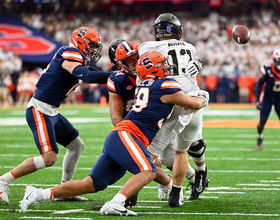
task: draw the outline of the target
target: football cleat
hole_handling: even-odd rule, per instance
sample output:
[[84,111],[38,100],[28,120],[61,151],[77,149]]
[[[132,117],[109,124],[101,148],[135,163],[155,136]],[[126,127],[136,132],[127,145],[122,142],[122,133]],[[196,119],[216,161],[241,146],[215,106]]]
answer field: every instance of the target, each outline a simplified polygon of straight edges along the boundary
[[79,196],[73,196],[75,197],[60,198],[54,198],[54,201],[61,202],[73,202],[71,201],[76,202],[82,202],[89,201],[87,198]]
[[210,181],[207,177],[207,167],[206,167],[204,172],[203,170],[197,171],[196,169],[195,173],[196,171],[195,180],[195,191],[199,194],[200,194],[204,191],[207,186],[208,188],[208,183],[210,183]]
[[[159,183],[157,187],[158,189],[158,198],[161,200],[166,200],[168,197],[168,195],[170,191],[168,191],[168,189],[164,186],[160,184]],[[167,174],[171,179],[172,181],[172,175],[168,173]]]
[[180,191],[176,190],[172,190],[174,189],[173,186],[169,196],[168,203],[169,207],[178,207],[184,204],[183,192],[183,188],[182,187]]
[[164,186],[160,184],[158,184],[157,188],[158,186],[158,198],[161,200],[166,200],[168,197],[168,193],[169,193],[167,188]]
[[137,201],[138,193],[137,193],[133,195],[126,200],[124,205],[125,209],[127,207],[132,207],[136,205]]
[[32,186],[27,186],[25,190],[25,194],[23,200],[20,201],[20,203],[19,207],[21,208],[20,212],[25,213],[30,206],[35,204],[39,202],[44,202],[43,195],[41,189],[38,189]]
[[259,137],[257,139],[257,150],[262,150],[263,146],[263,138]]
[[140,214],[137,214],[137,213],[127,209],[124,206],[124,202],[122,203],[117,202],[113,201],[108,201],[110,202],[106,202],[100,210],[100,213],[103,215],[123,216],[136,216]]
[[193,183],[189,182],[189,184],[186,189],[189,189],[189,185],[191,189],[191,190],[190,194],[188,198],[188,200],[198,200],[199,198],[199,194],[195,189],[195,183]]
[[0,198],[3,202],[8,203],[9,203],[8,195],[9,191],[9,185],[7,181],[5,180],[0,179]]

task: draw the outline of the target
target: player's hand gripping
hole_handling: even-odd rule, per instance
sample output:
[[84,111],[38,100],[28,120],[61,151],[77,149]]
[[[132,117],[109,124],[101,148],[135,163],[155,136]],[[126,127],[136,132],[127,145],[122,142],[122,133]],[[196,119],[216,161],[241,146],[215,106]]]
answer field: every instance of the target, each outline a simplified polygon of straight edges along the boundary
[[198,92],[198,96],[205,98],[205,105],[202,107],[205,108],[209,105],[208,104],[210,98],[209,93],[205,90],[199,90]]
[[261,110],[261,104],[258,100],[256,103],[256,108],[259,110]]
[[188,75],[189,75],[194,78],[201,72],[203,63],[199,60],[198,61],[192,60],[190,62],[189,60],[187,67]]

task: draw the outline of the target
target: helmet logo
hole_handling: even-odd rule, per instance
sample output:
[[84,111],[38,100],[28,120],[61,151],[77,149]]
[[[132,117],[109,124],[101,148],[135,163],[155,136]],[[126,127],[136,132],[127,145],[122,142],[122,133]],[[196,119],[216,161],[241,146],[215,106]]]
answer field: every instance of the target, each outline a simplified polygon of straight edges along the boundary
[[161,20],[162,19],[157,19],[155,22],[155,24],[160,22]]
[[166,30],[167,32],[171,32],[171,26],[166,26]]
[[88,30],[84,28],[80,29],[78,34],[77,35],[78,37],[83,38],[86,34],[86,33]]
[[145,66],[145,70],[146,68],[147,70],[153,67],[153,63],[148,56],[147,59],[146,57],[143,61],[143,65]]

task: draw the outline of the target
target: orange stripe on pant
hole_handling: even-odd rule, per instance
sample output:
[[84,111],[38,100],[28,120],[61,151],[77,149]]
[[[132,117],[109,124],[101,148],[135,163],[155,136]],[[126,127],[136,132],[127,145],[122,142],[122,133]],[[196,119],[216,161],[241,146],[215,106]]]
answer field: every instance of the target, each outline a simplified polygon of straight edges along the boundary
[[36,123],[40,145],[42,148],[42,154],[43,154],[47,153],[45,151],[45,147],[42,139],[42,135],[44,135],[46,140],[46,144],[47,144],[49,150],[52,150],[50,143],[49,138],[47,131],[46,124],[42,113],[38,111],[39,112],[39,116],[42,122],[43,128],[43,134],[41,134],[40,126],[37,116],[36,111],[34,107],[32,107],[33,116]]
[[53,150],[52,149],[49,138],[47,129],[45,120],[42,113],[40,112],[39,111],[41,119],[43,124],[43,128],[46,141],[48,148],[49,151]]
[[140,146],[135,142],[130,133],[129,133],[125,131],[118,131],[118,134],[129,153],[133,159],[140,169],[141,171],[146,170],[143,165],[140,161],[130,145],[129,144],[122,133],[123,132],[125,132],[135,148],[140,155],[143,161],[148,168],[148,170],[152,171],[152,168],[150,164],[142,150]]

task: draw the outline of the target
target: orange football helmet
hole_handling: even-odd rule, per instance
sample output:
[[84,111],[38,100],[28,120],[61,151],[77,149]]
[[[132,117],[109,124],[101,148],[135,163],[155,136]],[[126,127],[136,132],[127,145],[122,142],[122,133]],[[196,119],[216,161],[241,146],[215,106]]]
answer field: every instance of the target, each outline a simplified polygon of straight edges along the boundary
[[[136,75],[135,71],[131,70],[132,69],[128,66],[136,66],[137,60],[139,59],[138,51],[138,49],[139,45],[131,41],[122,41],[118,46],[115,53],[117,62],[118,64],[124,72],[129,74]],[[133,63],[129,64],[125,61],[135,55],[137,55],[136,57],[138,59]]]
[[276,49],[275,49],[272,54],[272,56],[275,68],[278,70],[280,70],[280,50]]
[[97,62],[100,59],[101,55],[101,51],[103,47],[102,45],[101,38],[100,34],[92,28],[88,27],[80,27],[73,32],[69,45],[69,46],[78,48],[78,49],[82,51],[89,61]]
[[136,67],[136,71],[139,77],[142,81],[149,79],[154,79],[158,77],[162,78],[166,78],[167,76],[171,74],[171,71],[174,66],[174,64],[173,64],[168,56],[167,57],[157,52],[151,52],[143,55],[138,61]]

